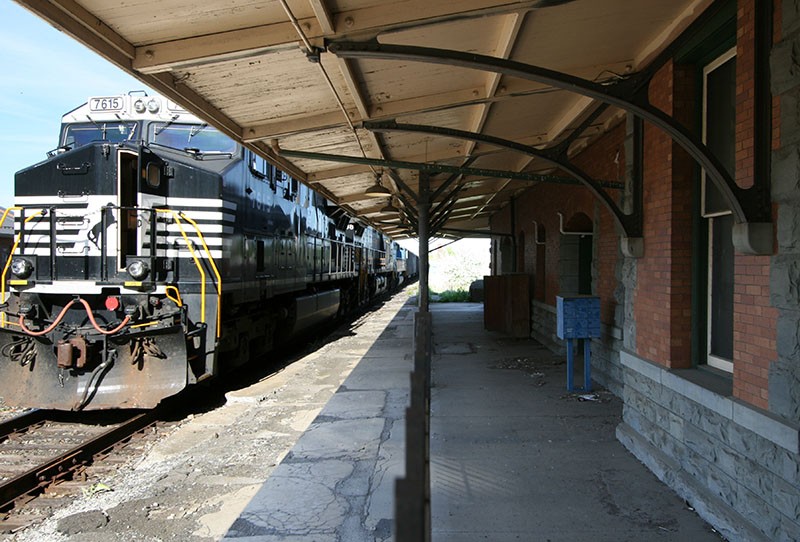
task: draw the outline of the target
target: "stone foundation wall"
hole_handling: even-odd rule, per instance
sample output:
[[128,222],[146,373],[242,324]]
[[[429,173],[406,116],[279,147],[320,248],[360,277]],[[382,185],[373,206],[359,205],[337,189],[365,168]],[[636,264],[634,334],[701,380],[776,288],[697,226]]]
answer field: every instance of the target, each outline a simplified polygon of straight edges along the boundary
[[777,321],[774,325],[777,335],[777,360],[769,366],[768,381],[769,410],[790,419],[800,419],[800,196],[800,59],[797,52],[800,48],[800,3],[785,1],[783,5],[781,24],[782,35],[780,41],[773,46],[771,57],[772,93],[779,103],[780,128],[773,153],[771,187],[773,200],[777,205],[777,254],[771,258],[770,291],[772,305],[778,309]]
[[593,339],[591,350],[592,380],[621,398],[623,394],[623,373],[620,361],[620,352],[622,345],[622,334],[619,328],[603,326],[603,336],[598,339]]
[[535,339],[556,353],[566,355],[566,348],[563,342],[556,336],[557,316],[555,307],[538,301],[531,301],[531,337]]
[[624,384],[623,422],[617,428],[617,438],[662,480],[686,500],[730,541],[800,540],[800,427],[730,397],[719,394],[689,379],[704,376],[701,371],[688,371],[686,377],[624,351],[621,355]]

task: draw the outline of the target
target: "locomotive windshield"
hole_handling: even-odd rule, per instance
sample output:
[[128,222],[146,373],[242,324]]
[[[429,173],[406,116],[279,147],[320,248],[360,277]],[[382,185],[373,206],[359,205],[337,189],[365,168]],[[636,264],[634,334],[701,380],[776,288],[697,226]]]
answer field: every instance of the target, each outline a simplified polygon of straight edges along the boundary
[[133,139],[137,135],[138,122],[105,122],[98,122],[70,124],[66,126],[64,136],[63,145],[70,148],[76,148],[90,143],[94,141],[104,141],[115,143]]
[[168,122],[164,123],[150,123],[148,138],[150,143],[180,150],[203,154],[212,153],[234,153],[236,149],[236,143],[216,129],[206,124],[179,124]]

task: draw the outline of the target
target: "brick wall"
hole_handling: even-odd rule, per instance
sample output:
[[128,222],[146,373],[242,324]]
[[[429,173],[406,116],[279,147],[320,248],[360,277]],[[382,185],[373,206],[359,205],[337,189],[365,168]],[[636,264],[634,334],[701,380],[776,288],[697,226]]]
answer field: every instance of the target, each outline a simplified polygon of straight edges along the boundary
[[[525,269],[520,271],[535,275],[537,251],[533,242],[535,238],[533,220],[538,221],[540,228],[544,227],[546,234],[544,251],[545,261],[545,271],[544,284],[546,293],[543,302],[555,306],[555,296],[559,294],[559,220],[556,212],[562,212],[566,219],[579,211],[593,217],[593,199],[587,189],[577,186],[540,184],[523,193],[517,200],[517,233],[524,232],[526,241],[525,252]],[[493,220],[491,229],[495,230],[495,221]]]
[[[637,286],[635,294],[635,313],[637,332],[637,351],[642,356],[672,368],[690,367],[691,362],[691,196],[694,177],[691,162],[685,152],[663,131],[651,125],[645,125],[644,144],[644,257],[637,262]],[[677,69],[669,62],[655,76],[650,86],[650,103],[681,120],[685,121],[692,104],[693,90],[690,78],[684,70]]]
[[[592,256],[596,272],[592,291],[601,298],[602,321],[614,326],[616,280],[614,276],[619,240],[611,213],[595,199],[588,189],[579,186],[540,184],[523,193],[517,200],[517,235],[523,231],[525,240],[524,255],[525,268],[519,270],[536,276],[537,268],[537,253],[541,254],[534,243],[535,235],[533,220],[546,232],[544,252],[545,262],[545,278],[537,277],[536,286],[544,285],[546,294],[542,300],[549,305],[555,306],[555,298],[559,293],[559,248],[560,244],[559,219],[556,212],[561,212],[566,220],[578,213],[583,213],[590,217],[596,217],[597,248]],[[624,144],[625,130],[624,123],[620,123],[581,153],[574,162],[595,178],[605,180],[621,180],[625,170]],[[492,231],[506,231],[510,224],[510,205],[492,218]],[[618,199],[620,190],[611,192]]]
[[769,367],[776,358],[776,330],[777,310],[770,304],[770,272],[769,268],[770,256],[753,256],[737,254],[735,262],[734,311],[734,395],[738,398],[761,408],[768,409]]
[[[593,211],[585,213],[591,217],[595,217],[595,248],[593,257],[595,270],[593,281],[593,293],[601,298],[601,321],[609,325],[621,326],[621,322],[615,322],[616,304],[614,293],[617,286],[615,271],[618,256],[619,236],[612,214],[598,200],[593,199]],[[625,178],[626,165],[625,156],[625,122],[620,123],[573,159],[576,165],[596,179],[623,182]],[[614,200],[619,202],[621,198],[621,190],[609,191]]]
[[[692,365],[692,299],[692,200],[697,180],[695,163],[682,148],[660,129],[646,123],[644,139],[644,257],[636,261],[637,277],[634,295],[634,316],[637,330],[635,350],[639,355],[670,368],[686,368]],[[522,194],[517,201],[517,234],[524,232],[525,246],[518,248],[525,273],[537,275],[537,253],[545,257],[545,277],[537,276],[537,298],[552,306],[559,291],[559,255],[558,210],[568,217],[580,212],[594,218],[596,229],[593,290],[601,299],[602,322],[621,328],[614,293],[619,284],[615,275],[619,239],[611,214],[583,188],[557,185],[539,185]],[[735,259],[734,321],[734,396],[761,408],[767,408],[770,364],[777,358],[775,324],[778,314],[770,299],[770,257],[736,254]],[[754,110],[753,101],[755,0],[740,0],[737,7],[736,182],[744,188],[754,183]],[[651,102],[689,127],[697,121],[696,69],[667,63],[656,75],[649,88]],[[625,172],[624,122],[595,141],[572,160],[596,179],[622,180]],[[507,232],[511,221],[508,207],[492,219],[493,230]],[[533,219],[546,229],[546,247],[536,250]],[[780,102],[776,97],[773,108],[776,119],[773,147],[778,150]],[[781,11],[780,2],[776,0],[776,39],[779,34]]]
[[[777,310],[771,305],[769,284],[771,256],[735,255],[734,318],[734,396],[763,409],[769,408],[769,365],[777,358],[776,343],[776,330]],[[737,14],[737,75],[736,98],[736,183],[744,188],[754,185],[754,126],[754,114],[753,93],[754,87],[755,41],[754,16],[756,0],[739,0]],[[773,112],[779,117],[779,102],[773,99]],[[777,133],[773,140],[773,148],[777,148]],[[780,14],[780,1],[775,11]]]

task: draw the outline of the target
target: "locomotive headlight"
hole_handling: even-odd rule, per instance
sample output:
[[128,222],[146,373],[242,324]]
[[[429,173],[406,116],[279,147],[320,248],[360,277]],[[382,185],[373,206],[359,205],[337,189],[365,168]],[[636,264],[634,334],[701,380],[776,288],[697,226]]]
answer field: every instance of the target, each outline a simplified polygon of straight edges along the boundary
[[135,260],[128,264],[127,269],[128,274],[135,280],[142,280],[148,275],[149,269],[147,265],[144,261],[139,260]]
[[154,114],[158,112],[160,108],[160,105],[157,99],[151,99],[147,104],[147,109],[149,112]]
[[11,265],[11,272],[17,277],[21,279],[25,279],[29,277],[33,270],[33,264],[28,260],[24,258],[13,258]]
[[146,108],[146,106],[143,100],[139,99],[134,102],[133,106],[135,111],[140,114],[145,112]]

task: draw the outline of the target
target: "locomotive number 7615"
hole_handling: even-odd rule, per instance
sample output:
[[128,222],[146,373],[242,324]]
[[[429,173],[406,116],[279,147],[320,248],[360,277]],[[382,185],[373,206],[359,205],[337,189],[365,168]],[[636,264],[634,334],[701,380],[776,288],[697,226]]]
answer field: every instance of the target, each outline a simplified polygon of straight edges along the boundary
[[95,98],[91,98],[90,103],[90,109],[93,111],[114,111],[123,109],[123,101],[121,97],[97,97]]

